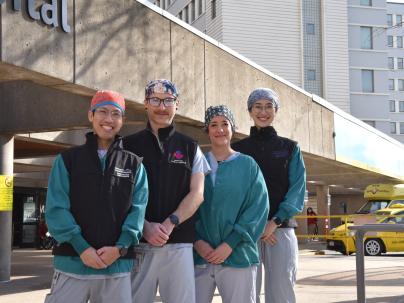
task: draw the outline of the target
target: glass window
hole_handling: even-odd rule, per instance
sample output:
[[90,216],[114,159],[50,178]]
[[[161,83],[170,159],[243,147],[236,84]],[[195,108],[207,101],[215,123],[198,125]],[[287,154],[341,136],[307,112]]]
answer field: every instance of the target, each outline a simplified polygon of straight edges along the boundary
[[390,133],[392,134],[396,134],[396,122],[390,122]]
[[393,36],[390,35],[386,37],[388,38],[387,41],[388,39],[387,43],[388,47],[393,47]]
[[404,101],[399,101],[399,112],[404,112]]
[[388,79],[388,86],[389,90],[394,91],[395,89],[395,84],[394,79]]
[[395,100],[389,100],[389,110],[390,112],[394,112],[396,111],[395,108]]
[[399,125],[400,123],[400,134],[404,134],[404,122],[400,122]]
[[373,48],[372,34],[372,27],[361,27],[361,48],[364,49],[371,49]]
[[403,48],[403,41],[402,36],[398,36],[396,37],[397,39],[397,48]]
[[373,70],[362,70],[362,91],[365,92],[374,92],[374,87],[373,74]]
[[391,27],[393,24],[392,14],[387,14],[387,26]]
[[311,80],[312,81],[316,80],[316,71],[312,69],[308,69],[310,70],[307,70],[307,80]]
[[205,0],[198,0],[198,16],[200,16],[203,12],[203,6],[202,8],[203,2]]
[[368,120],[364,120],[362,121],[369,125],[373,127],[375,127],[375,121]]
[[403,69],[404,64],[403,63],[403,58],[397,58],[397,68],[399,69]]
[[307,23],[306,26],[306,33],[310,35],[314,35],[315,33],[315,25],[312,23]]
[[211,0],[211,19],[217,18],[216,17],[216,0]]
[[394,57],[388,57],[388,68],[390,69],[394,69]]
[[178,15],[178,18],[182,20],[183,16],[183,12],[181,10]]
[[28,196],[23,199],[25,200],[23,203],[23,223],[36,222],[37,214],[37,209],[36,205],[34,201],[34,196]]
[[404,91],[404,81],[403,79],[399,79],[398,82],[398,90],[400,91]]
[[190,13],[190,23],[192,23],[195,19],[195,11],[196,7],[195,4],[195,0],[194,0],[190,3],[189,7]]
[[402,25],[402,15],[396,15],[396,25],[397,27],[401,27]]
[[183,21],[186,21],[184,22],[189,23],[189,8],[190,7],[186,6],[183,11]]
[[372,6],[372,0],[360,0],[360,5],[363,6]]

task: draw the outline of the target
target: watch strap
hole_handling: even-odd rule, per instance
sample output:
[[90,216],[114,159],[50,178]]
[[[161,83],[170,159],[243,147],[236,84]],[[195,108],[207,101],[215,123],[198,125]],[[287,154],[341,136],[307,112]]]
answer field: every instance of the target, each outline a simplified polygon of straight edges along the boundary
[[277,217],[273,217],[272,220],[278,227],[282,225],[282,223],[283,223],[281,219]]

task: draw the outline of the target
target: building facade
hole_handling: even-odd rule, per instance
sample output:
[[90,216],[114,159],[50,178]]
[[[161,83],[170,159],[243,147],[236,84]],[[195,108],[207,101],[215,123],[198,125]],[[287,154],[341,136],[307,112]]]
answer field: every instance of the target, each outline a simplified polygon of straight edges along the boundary
[[394,3],[387,3],[387,36],[388,58],[388,68],[389,108],[388,118],[389,122],[389,131],[392,137],[403,142],[404,132],[404,65],[403,67],[404,53],[403,44],[404,30],[402,22],[404,14],[404,4]]
[[331,103],[399,141],[404,142],[404,73],[403,64],[404,54],[399,55],[403,50],[403,28],[396,24],[401,24],[404,11],[404,5],[383,0],[357,0],[335,1],[313,0],[289,0],[287,4],[279,0],[254,0],[254,6],[250,1],[210,0],[150,0],[150,1],[265,68],[312,93],[322,97]]

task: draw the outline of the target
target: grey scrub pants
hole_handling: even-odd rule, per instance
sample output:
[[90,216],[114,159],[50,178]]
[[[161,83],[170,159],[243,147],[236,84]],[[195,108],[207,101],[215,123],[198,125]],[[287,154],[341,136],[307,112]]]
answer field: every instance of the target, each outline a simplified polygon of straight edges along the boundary
[[257,266],[252,266],[244,268],[237,268],[225,266],[209,264],[203,265],[195,265],[195,272],[196,303],[208,303],[212,302],[214,292],[217,287],[222,298],[222,303],[255,303],[256,294],[255,289],[256,288],[255,281],[256,283]]
[[50,294],[46,294],[45,303],[85,303],[89,302],[106,303],[114,302],[131,303],[131,290],[130,273],[118,274],[111,276],[97,276],[93,275],[89,276],[71,274],[55,271],[52,282]]
[[297,239],[293,228],[279,228],[274,232],[278,242],[273,246],[260,241],[260,254],[262,264],[258,268],[257,279],[257,303],[261,302],[259,297],[261,289],[262,277],[262,265],[263,263],[265,270],[265,303],[295,303],[296,301],[294,290],[296,279],[298,260],[298,248]]
[[158,286],[162,302],[167,303],[195,303],[195,282],[194,277],[193,246],[189,243],[185,243],[167,244],[161,247],[157,247],[143,243],[135,248],[137,262],[135,262],[134,270],[131,275],[132,285],[132,299],[133,303],[150,303],[154,302]]

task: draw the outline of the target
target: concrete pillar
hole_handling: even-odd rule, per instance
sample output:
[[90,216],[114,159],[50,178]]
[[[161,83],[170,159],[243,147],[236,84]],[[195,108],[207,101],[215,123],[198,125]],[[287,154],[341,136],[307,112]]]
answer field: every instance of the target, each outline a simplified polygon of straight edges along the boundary
[[[331,200],[329,192],[329,187],[326,185],[316,185],[317,205],[317,214],[321,216],[329,216],[330,214],[330,210]],[[328,233],[328,230],[330,225],[329,218],[320,218],[318,221],[319,235],[324,235]]]
[[[12,199],[13,177],[14,144],[14,136],[8,136],[0,135],[0,213],[0,282],[10,281],[12,237]],[[10,197],[10,192],[11,194],[11,200]]]

